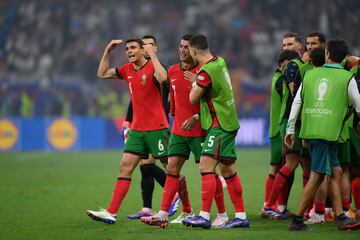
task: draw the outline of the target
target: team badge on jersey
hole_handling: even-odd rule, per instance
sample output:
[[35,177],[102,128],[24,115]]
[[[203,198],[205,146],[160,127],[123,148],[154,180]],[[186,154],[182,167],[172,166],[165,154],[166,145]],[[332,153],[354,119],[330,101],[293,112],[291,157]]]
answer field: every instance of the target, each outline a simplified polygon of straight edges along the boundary
[[141,80],[141,84],[145,86],[147,83],[147,77],[146,73],[143,73],[141,77],[142,81]]
[[205,80],[204,76],[198,75],[197,78],[199,80]]

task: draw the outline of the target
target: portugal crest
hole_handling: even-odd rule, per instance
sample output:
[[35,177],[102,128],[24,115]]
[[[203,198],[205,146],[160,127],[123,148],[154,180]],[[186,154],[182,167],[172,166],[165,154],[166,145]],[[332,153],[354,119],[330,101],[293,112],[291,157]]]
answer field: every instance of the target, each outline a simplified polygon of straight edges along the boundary
[[145,73],[143,73],[141,77],[141,84],[145,86],[147,83],[147,74]]

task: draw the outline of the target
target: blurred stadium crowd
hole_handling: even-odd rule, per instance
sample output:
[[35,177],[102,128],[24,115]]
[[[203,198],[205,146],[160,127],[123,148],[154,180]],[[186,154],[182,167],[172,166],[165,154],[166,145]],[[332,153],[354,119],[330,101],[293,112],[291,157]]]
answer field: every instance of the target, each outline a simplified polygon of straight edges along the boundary
[[[129,99],[127,92],[127,86],[119,81],[100,81],[96,76],[97,67],[104,48],[111,39],[118,38],[126,39],[151,34],[158,38],[158,55],[162,62],[171,65],[178,62],[177,48],[179,40],[183,34],[201,32],[207,34],[214,53],[223,56],[229,64],[238,105],[240,117],[252,117],[267,116],[269,87],[272,73],[276,66],[276,57],[282,46],[281,38],[286,31],[295,31],[304,36],[314,30],[322,31],[328,38],[339,36],[347,40],[354,55],[360,55],[360,43],[357,39],[360,29],[360,1],[336,0],[329,2],[325,0],[289,0],[183,0],[175,1],[159,0],[155,1],[141,0],[94,0],[12,1],[4,0],[0,4],[0,116],[21,116],[26,117],[56,115],[70,115],[115,117],[125,113]],[[112,60],[113,65],[120,65],[127,61],[123,49],[118,49]]]

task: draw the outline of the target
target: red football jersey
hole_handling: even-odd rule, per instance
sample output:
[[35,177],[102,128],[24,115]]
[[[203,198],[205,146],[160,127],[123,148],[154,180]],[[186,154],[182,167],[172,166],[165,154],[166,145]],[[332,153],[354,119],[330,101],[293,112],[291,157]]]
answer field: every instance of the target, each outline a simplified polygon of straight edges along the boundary
[[139,131],[150,131],[154,130],[165,129],[169,127],[168,121],[163,106],[159,85],[154,76],[154,68],[152,62],[149,60],[146,64],[139,69],[135,71],[133,64],[129,63],[123,65],[117,68],[118,78],[127,81],[131,97],[133,109],[133,120],[131,125],[131,129]]
[[[184,74],[185,70],[181,69],[180,64],[177,64],[170,67],[168,71],[168,77],[170,81],[170,113],[175,115],[173,124],[172,129],[172,133],[180,136],[191,137],[200,137],[205,135],[205,133],[201,126],[200,120],[197,121],[191,130],[184,130],[180,127],[184,121],[196,114],[200,114],[200,108],[199,104],[194,105],[190,103],[189,96],[192,87],[190,82],[184,78]],[[189,71],[195,74],[200,69],[200,65],[199,65],[189,70]]]

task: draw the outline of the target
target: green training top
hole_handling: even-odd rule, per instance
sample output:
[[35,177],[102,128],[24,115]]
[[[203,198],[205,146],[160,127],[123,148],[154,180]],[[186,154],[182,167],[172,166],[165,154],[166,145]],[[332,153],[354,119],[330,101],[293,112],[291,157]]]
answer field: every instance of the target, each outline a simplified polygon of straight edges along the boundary
[[334,65],[324,65],[323,67],[319,67],[307,72],[303,82],[301,96],[303,100],[302,123],[300,133],[300,137],[306,139],[321,139],[329,141],[338,141],[341,131],[344,126],[344,119],[349,106],[349,98],[347,88],[352,75],[352,74],[342,68],[339,64]]
[[279,120],[280,116],[281,106],[281,96],[278,92],[276,88],[276,83],[281,76],[282,76],[282,72],[278,69],[277,69],[274,74],[272,78],[271,89],[271,93],[270,112],[270,116],[269,133],[269,137],[271,138],[279,134],[280,130]]
[[[208,62],[202,66],[200,70],[206,72],[210,77],[212,81],[212,85],[208,95],[213,106],[215,111],[215,114],[219,123],[220,127],[226,131],[234,131],[240,128],[232,90],[231,82],[228,70],[225,62],[223,58],[219,57],[216,60]],[[200,113],[202,128],[206,130],[210,129],[213,123],[211,114],[205,97],[203,97],[200,102]]]

